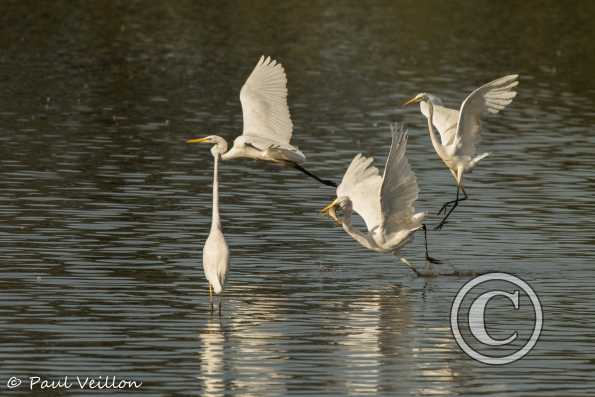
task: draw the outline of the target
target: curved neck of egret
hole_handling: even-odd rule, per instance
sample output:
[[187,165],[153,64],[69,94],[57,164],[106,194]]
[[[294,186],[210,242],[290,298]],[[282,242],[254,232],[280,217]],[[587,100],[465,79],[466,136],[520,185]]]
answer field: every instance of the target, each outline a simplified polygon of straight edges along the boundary
[[345,210],[342,221],[342,226],[345,232],[349,234],[356,241],[366,248],[373,250],[376,248],[372,241],[367,234],[365,234],[360,231],[352,226],[352,210]]
[[212,199],[213,203],[212,214],[212,221],[211,228],[214,229],[214,228],[221,229],[219,210],[219,205],[218,182],[218,164],[220,155],[217,153],[213,154],[214,160],[213,185]]
[[428,128],[431,140],[436,152],[441,158],[445,155],[443,146],[433,126],[433,119],[434,107],[432,101],[426,101],[428,108],[428,118],[427,116],[428,124]]
[[227,141],[223,138],[219,136],[215,136],[215,138],[217,143],[216,147],[220,154],[222,155],[228,152],[228,146]]

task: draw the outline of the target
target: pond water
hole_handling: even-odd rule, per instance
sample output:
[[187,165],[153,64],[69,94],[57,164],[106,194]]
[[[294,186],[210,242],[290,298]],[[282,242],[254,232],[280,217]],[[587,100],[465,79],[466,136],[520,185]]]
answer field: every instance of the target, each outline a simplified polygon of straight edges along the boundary
[[[87,395],[87,390],[7,388],[8,378],[114,377],[143,380],[139,394],[150,396],[406,395],[565,396],[592,395],[595,390],[594,192],[595,62],[594,2],[448,2],[380,1],[368,5],[357,2],[224,2],[216,5],[192,1],[52,3],[4,1],[0,18],[0,384],[1,395]],[[503,113],[485,120],[480,150],[492,152],[465,182],[470,199],[462,204],[442,231],[430,233],[431,254],[462,271],[509,271],[529,282],[541,299],[545,317],[542,336],[531,354],[513,364],[495,367],[473,361],[458,348],[449,328],[450,304],[468,277],[417,278],[394,257],[368,252],[317,211],[334,197],[334,191],[295,172],[248,160],[221,163],[221,214],[232,261],[220,316],[209,312],[208,288],[202,272],[201,249],[210,226],[212,159],[207,147],[184,144],[186,138],[210,131],[231,139],[242,130],[239,89],[262,53],[273,56],[286,66],[295,142],[305,154],[311,171],[338,180],[356,152],[373,155],[381,168],[390,142],[389,122],[402,121],[409,125],[409,159],[421,187],[417,209],[429,212],[428,222],[435,224],[437,208],[456,193],[453,180],[432,149],[424,120],[417,108],[401,108],[399,104],[422,90],[440,95],[453,108],[476,86],[511,72],[521,74],[518,98]],[[420,236],[401,253],[415,264],[423,265],[423,240]],[[514,317],[513,311],[501,311],[503,323]]]

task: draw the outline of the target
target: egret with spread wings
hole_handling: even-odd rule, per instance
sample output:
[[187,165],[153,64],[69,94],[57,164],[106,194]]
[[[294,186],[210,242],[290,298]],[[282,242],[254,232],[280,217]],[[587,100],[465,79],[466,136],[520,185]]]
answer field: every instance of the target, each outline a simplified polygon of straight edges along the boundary
[[[234,140],[232,148],[221,156],[223,160],[242,158],[249,158],[273,162],[277,164],[294,167],[309,176],[324,184],[334,187],[337,187],[333,181],[322,179],[305,169],[302,165],[305,161],[305,155],[296,147],[290,144],[293,130],[293,126],[287,102],[287,79],[283,66],[269,57],[262,56],[240,91],[240,98],[243,114],[243,133]],[[201,138],[187,140],[187,143],[199,142]]]
[[[517,94],[514,89],[518,84],[518,75],[508,75],[490,82],[474,90],[463,102],[459,111],[445,107],[439,98],[431,94],[421,93],[406,102],[404,105],[420,103],[420,109],[428,121],[428,128],[431,141],[436,152],[452,173],[457,185],[456,199],[445,203],[441,208],[438,215],[444,212],[445,216],[435,229],[441,229],[460,201],[466,200],[468,196],[465,190],[463,180],[464,174],[470,173],[479,162],[491,153],[484,153],[477,155],[476,146],[480,140],[481,116],[486,113],[496,114],[509,105]],[[438,130],[439,136],[434,132],[434,127]],[[461,192],[464,197],[459,197]]]
[[[214,159],[213,185],[212,198],[212,220],[210,232],[203,248],[203,270],[206,278],[209,284],[209,294],[212,312],[212,293],[219,294],[222,292],[229,263],[229,250],[223,234],[219,211],[219,204],[218,165],[220,156],[227,151],[227,143],[221,137],[212,136],[195,140],[198,143],[203,143],[212,144],[211,153]],[[221,313],[221,300],[219,300],[219,313]]]
[[[400,249],[412,240],[415,232],[423,228],[426,239],[426,259],[433,263],[440,263],[428,255],[426,229],[423,221],[425,214],[421,212],[416,213],[414,205],[419,193],[416,176],[411,169],[406,155],[407,133],[404,129],[398,130],[395,126],[391,126],[392,134],[392,142],[382,177],[378,169],[372,165],[373,158],[360,155],[355,156],[345,173],[341,182],[336,191],[337,198],[321,210],[336,221],[350,236],[364,247],[377,252],[397,254]],[[367,227],[367,232],[363,232],[352,226],[352,214],[353,210],[360,215]],[[336,207],[342,208],[342,219],[337,218]]]

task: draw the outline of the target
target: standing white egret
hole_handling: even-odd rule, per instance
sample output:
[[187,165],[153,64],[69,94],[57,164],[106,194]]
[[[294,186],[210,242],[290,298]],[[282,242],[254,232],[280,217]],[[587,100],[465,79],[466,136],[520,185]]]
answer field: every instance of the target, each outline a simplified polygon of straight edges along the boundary
[[[420,229],[424,230],[426,258],[430,263],[441,263],[428,255],[426,229],[423,221],[425,214],[421,212],[415,213],[415,203],[419,193],[416,176],[411,169],[406,156],[407,133],[403,128],[399,129],[391,125],[392,142],[382,177],[378,169],[371,165],[374,159],[360,154],[355,156],[345,173],[341,182],[336,191],[337,198],[320,211],[335,219],[350,236],[364,247],[377,252],[398,254],[399,250],[413,239],[413,234]],[[353,211],[357,212],[365,222],[368,232],[364,233],[354,227],[351,219]],[[337,219],[336,207],[341,207],[343,213],[342,220]]]
[[[432,144],[441,160],[446,164],[455,179],[457,186],[456,199],[445,203],[438,212],[439,216],[444,210],[445,216],[435,228],[440,230],[460,201],[466,200],[468,196],[464,188],[463,179],[464,174],[470,173],[480,160],[486,157],[491,153],[483,153],[476,156],[476,147],[480,139],[480,121],[482,114],[489,113],[496,114],[510,104],[517,93],[514,89],[518,84],[518,74],[505,76],[490,82],[474,90],[463,102],[459,111],[442,106],[442,101],[436,96],[425,93],[421,93],[407,101],[404,105],[420,103],[420,110],[428,120],[428,128]],[[436,136],[433,126],[438,130],[440,137]],[[460,191],[464,196],[459,198]],[[448,209],[451,204],[452,208]]]
[[[240,91],[240,98],[243,114],[243,133],[234,140],[233,147],[227,152],[222,154],[222,160],[246,158],[268,161],[281,165],[294,167],[309,176],[326,185],[337,187],[335,182],[322,179],[305,169],[302,165],[305,161],[305,155],[296,147],[290,144],[293,130],[293,126],[287,102],[287,79],[283,66],[270,58],[262,56]],[[188,143],[196,142],[196,139],[189,139]]]
[[[212,311],[212,293],[219,294],[222,292],[229,262],[229,251],[223,234],[219,211],[218,178],[218,165],[221,154],[227,152],[227,143],[222,138],[215,136],[209,136],[194,141],[193,143],[207,143],[215,145],[211,149],[214,160],[212,203],[213,203],[211,229],[203,249],[203,268],[205,276],[209,284],[209,295]],[[221,312],[221,300],[219,300],[219,312]]]

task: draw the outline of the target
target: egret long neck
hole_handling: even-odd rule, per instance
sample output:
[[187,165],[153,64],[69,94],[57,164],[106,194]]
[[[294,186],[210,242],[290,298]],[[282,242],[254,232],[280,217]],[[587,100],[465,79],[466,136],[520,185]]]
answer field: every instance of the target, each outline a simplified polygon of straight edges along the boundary
[[440,138],[434,129],[433,122],[434,107],[431,101],[427,101],[427,111],[428,129],[432,144],[436,151],[438,155],[442,158],[446,155],[444,148],[440,140]]
[[363,246],[369,249],[373,250],[375,249],[375,245],[368,235],[363,233],[357,229],[352,226],[351,212],[345,212],[342,222],[342,226],[346,233],[348,233],[352,238],[358,242]]
[[219,156],[218,154],[214,156],[213,188],[212,197],[213,204],[212,215],[212,221],[211,228],[221,229],[219,210],[219,204],[218,181],[218,168]]

